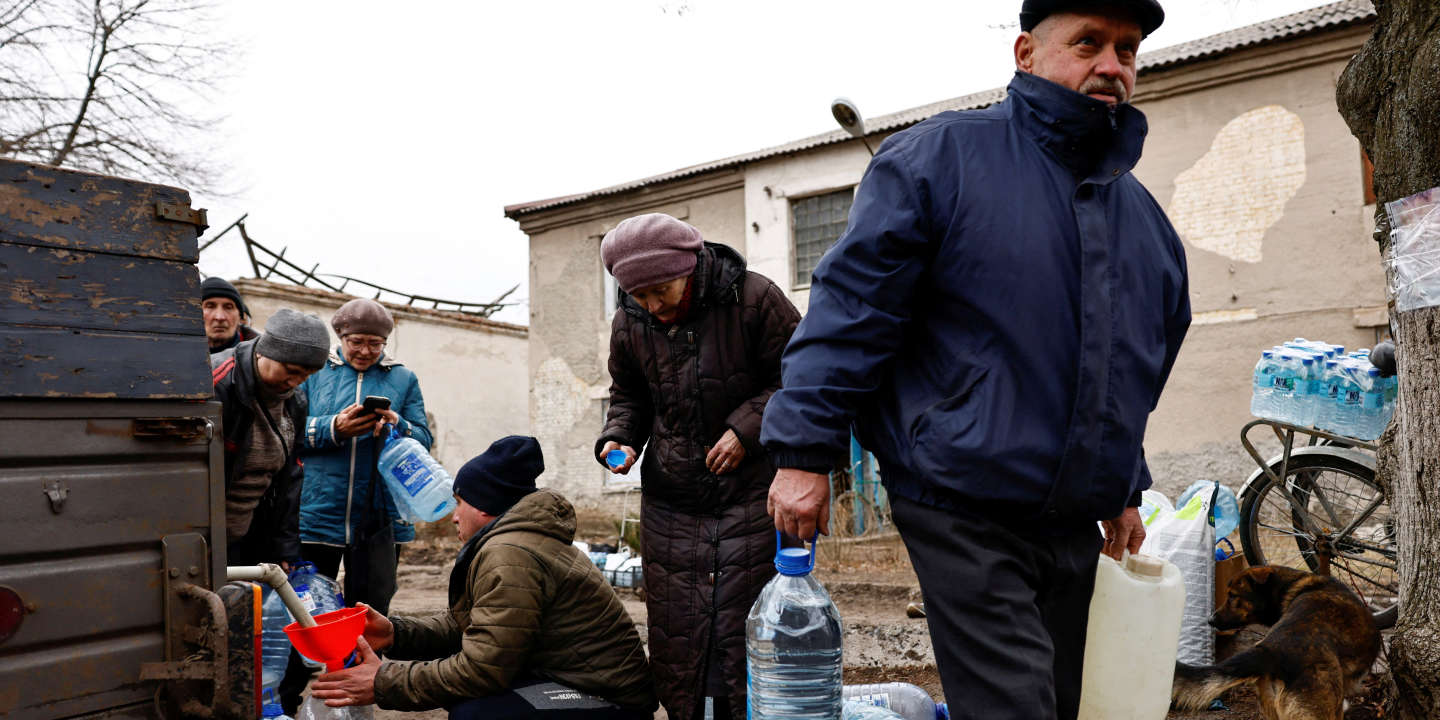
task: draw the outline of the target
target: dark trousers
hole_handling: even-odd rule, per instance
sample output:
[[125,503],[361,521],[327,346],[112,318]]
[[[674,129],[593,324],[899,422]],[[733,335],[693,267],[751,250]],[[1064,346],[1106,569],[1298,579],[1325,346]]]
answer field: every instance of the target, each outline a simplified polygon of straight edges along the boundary
[[951,717],[957,720],[1073,720],[1078,712],[1088,611],[1102,539],[1095,523],[1060,531],[1049,528],[1002,524],[982,511],[945,510],[891,495],[892,513],[921,585],[933,648]]
[[[328,545],[309,543],[302,543],[302,557],[316,566],[317,571],[333,579],[337,577],[342,560],[359,563],[365,560],[358,556],[356,548],[342,548]],[[347,606],[353,606],[358,602],[363,602],[374,608],[383,615],[387,615],[393,592],[379,592],[367,587],[354,587],[348,577],[342,589]],[[397,566],[403,544],[396,543],[395,548]],[[391,588],[396,587],[393,577],[388,584]]]
[[561,719],[566,718],[593,720],[651,720],[653,712],[623,708],[608,702],[550,681],[532,678],[517,681],[512,689],[501,694],[462,701],[449,708],[450,720],[507,720],[536,717]]

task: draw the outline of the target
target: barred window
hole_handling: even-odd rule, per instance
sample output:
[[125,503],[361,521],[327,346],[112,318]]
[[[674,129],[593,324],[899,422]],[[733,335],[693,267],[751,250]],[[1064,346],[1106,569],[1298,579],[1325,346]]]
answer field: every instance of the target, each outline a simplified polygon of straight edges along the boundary
[[839,238],[845,229],[853,199],[853,188],[795,200],[791,204],[792,214],[793,252],[795,272],[794,283],[796,287],[808,286],[811,281],[811,275],[820,258]]

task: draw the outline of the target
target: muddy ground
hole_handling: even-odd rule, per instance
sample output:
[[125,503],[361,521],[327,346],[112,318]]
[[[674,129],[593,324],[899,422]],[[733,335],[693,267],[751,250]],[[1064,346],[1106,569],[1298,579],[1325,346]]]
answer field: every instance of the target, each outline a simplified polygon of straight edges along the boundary
[[[899,540],[891,535],[874,540],[822,542],[816,577],[827,587],[845,622],[845,683],[853,684],[902,680],[921,686],[938,701],[944,700],[925,621],[905,617],[906,603],[920,600],[919,588]],[[438,536],[406,548],[399,577],[399,591],[392,602],[392,613],[412,615],[443,611],[446,604],[447,583],[457,542]],[[1245,686],[1225,696],[1226,709],[1191,713],[1171,712],[1166,720],[1260,720],[1253,692]],[[643,641],[647,637],[645,603],[634,590],[619,590],[623,603],[636,623]],[[405,713],[381,710],[376,713],[377,720],[442,720],[448,716],[443,710],[420,713]],[[1366,720],[1379,716],[1371,703],[1354,700],[1345,720]],[[1253,643],[1260,635],[1250,630],[1241,636],[1240,643]],[[655,717],[668,718],[662,709]]]

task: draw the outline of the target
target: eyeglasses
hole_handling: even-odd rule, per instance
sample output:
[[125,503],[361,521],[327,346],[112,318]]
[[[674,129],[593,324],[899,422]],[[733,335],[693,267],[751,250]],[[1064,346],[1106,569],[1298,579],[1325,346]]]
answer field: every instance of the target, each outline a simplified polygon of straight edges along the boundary
[[344,344],[349,348],[355,350],[367,349],[371,351],[377,352],[383,349],[386,345],[386,341],[363,340],[348,338],[343,339]]

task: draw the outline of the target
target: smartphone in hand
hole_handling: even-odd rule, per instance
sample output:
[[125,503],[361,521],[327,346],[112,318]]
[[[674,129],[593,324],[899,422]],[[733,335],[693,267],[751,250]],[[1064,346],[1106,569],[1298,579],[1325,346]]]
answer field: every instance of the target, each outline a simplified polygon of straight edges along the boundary
[[388,397],[380,396],[366,396],[361,407],[365,414],[375,414],[377,410],[390,410],[391,401]]

